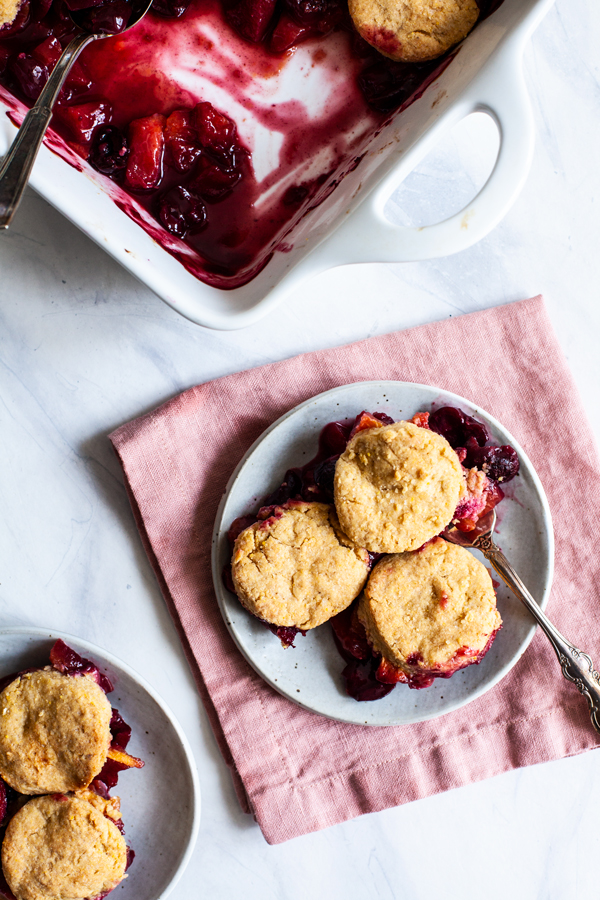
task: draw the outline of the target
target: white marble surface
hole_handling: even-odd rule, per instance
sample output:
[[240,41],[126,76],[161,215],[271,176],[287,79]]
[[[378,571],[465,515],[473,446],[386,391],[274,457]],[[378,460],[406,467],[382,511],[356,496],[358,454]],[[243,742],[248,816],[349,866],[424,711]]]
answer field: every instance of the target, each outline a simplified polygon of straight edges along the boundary
[[[197,757],[203,793],[203,818],[196,852],[174,895],[182,900],[243,895],[250,900],[300,900],[304,896],[424,900],[429,896],[455,900],[474,890],[489,900],[598,896],[597,861],[600,848],[600,756],[597,752],[519,771],[396,809],[372,815],[275,847],[268,847],[253,820],[240,811],[177,638],[135,530],[118,465],[106,437],[109,430],[199,381],[287,356],[544,293],[550,314],[597,434],[600,426],[598,284],[600,273],[600,93],[597,46],[600,33],[600,8],[583,0],[558,0],[526,50],[526,73],[535,111],[538,138],[533,168],[522,195],[502,224],[485,241],[458,256],[434,262],[333,271],[318,278],[262,323],[239,333],[213,333],[188,323],[142,287],[38,197],[29,192],[10,233],[0,239],[0,624],[48,626],[96,642],[129,662],[163,695],[182,723]],[[458,195],[483,179],[494,139],[487,127],[473,121],[412,176],[397,201],[427,222],[458,207]],[[466,162],[470,174],[460,178],[455,171]],[[572,635],[584,647],[589,635]]]

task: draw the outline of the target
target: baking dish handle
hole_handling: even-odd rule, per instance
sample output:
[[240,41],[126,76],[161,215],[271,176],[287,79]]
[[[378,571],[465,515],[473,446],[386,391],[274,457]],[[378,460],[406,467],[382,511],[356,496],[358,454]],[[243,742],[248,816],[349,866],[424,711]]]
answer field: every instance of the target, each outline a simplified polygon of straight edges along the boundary
[[487,235],[505,215],[522,189],[531,165],[534,143],[534,126],[532,110],[523,77],[520,54],[508,60],[504,54],[492,64],[483,78],[477,81],[471,92],[467,91],[448,125],[452,125],[473,112],[483,111],[495,119],[500,135],[500,146],[495,165],[484,187],[466,207],[446,220],[429,226],[411,227],[393,224],[384,216],[384,208],[391,195],[421,159],[404,159],[318,250],[326,251],[328,266],[368,262],[390,263],[424,260],[453,254],[469,247]]

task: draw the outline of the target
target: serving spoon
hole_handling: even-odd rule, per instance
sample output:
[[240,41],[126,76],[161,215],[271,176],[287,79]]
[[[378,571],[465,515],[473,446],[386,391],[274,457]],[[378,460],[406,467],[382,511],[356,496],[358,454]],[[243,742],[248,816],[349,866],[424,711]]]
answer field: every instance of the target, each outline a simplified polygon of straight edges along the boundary
[[496,511],[492,510],[478,521],[475,530],[468,532],[462,532],[452,524],[440,535],[447,541],[465,547],[479,550],[490,563],[508,587],[524,605],[540,626],[550,641],[558,658],[564,677],[575,685],[579,691],[588,701],[593,727],[600,734],[600,675],[595,669],[590,656],[578,649],[566,640],[550,621],[534,599],[510,563],[492,539],[492,535],[496,521]]
[[94,8],[69,13],[73,22],[83,31],[73,37],[63,51],[36,102],[26,115],[0,169],[0,229],[7,229],[19,204],[44,136],[52,117],[54,103],[73,64],[83,49],[93,41],[123,34],[140,22],[150,8],[152,0],[132,0],[131,14],[125,26],[117,31],[101,30],[92,30],[89,14]]

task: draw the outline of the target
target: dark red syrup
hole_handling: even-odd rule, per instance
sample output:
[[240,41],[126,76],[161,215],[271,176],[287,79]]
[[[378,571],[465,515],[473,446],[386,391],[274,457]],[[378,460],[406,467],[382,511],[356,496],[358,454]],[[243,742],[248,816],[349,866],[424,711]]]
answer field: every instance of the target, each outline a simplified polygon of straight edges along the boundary
[[[321,203],[361,160],[372,138],[389,118],[415,100],[452,59],[452,53],[425,64],[396,63],[381,56],[354,32],[344,0],[154,0],[153,9],[134,30],[88,46],[73,68],[55,108],[49,145],[72,165],[83,159],[113,183],[105,186],[117,205],[198,278],[219,288],[235,288],[248,282],[264,267],[277,249],[287,253],[293,245],[286,237],[305,214]],[[24,0],[14,23],[0,28],[0,97],[15,109],[11,96],[31,107],[66,44],[76,31],[63,0]],[[308,51],[302,58],[301,77],[322,71],[323,82],[316,85],[315,92],[330,92],[318,115],[298,99],[272,100],[269,86],[284,78],[300,44]],[[119,31],[130,13],[126,0],[66,0],[73,10],[91,5],[96,24],[106,18],[106,30]],[[274,166],[267,172],[257,172],[252,163],[258,133],[281,137]],[[499,5],[498,0],[481,3],[482,18]],[[218,122],[211,133],[206,121]]]

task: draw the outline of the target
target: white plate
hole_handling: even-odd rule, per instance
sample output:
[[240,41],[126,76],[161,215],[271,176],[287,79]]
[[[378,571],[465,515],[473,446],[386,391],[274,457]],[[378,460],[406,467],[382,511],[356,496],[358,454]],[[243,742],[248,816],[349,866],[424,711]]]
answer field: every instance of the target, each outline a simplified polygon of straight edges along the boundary
[[133,729],[128,751],[145,761],[143,769],[122,772],[112,793],[120,796],[126,841],[136,853],[127,877],[114,893],[124,900],[155,900],[166,897],[178,880],[188,862],[196,840],[200,817],[200,792],[196,768],[188,742],[172,713],[148,684],[127,665],[94,645],[67,634],[30,628],[0,629],[0,677],[27,667],[48,664],[50,648],[59,637],[77,652],[95,663],[110,679],[115,689],[107,698]]
[[304,464],[316,455],[319,432],[330,421],[351,418],[363,410],[385,412],[394,419],[409,419],[418,411],[446,405],[457,406],[487,424],[495,442],[513,445],[521,461],[520,475],[506,486],[506,498],[498,509],[497,541],[542,607],[547,603],[553,573],[553,535],[549,506],[537,474],[517,442],[494,418],[462,397],[431,387],[403,382],[362,382],[333,389],[306,401],[276,421],[250,448],[231,478],[217,515],[213,541],[213,578],[220,609],[233,638],[246,659],[273,688],[299,705],[328,717],[350,723],[387,726],[427,720],[459,708],[493,687],[515,664],[533,637],[535,625],[520,603],[503,585],[498,590],[498,605],[504,624],[495,642],[482,663],[457,673],[449,680],[437,679],[430,688],[415,691],[399,684],[387,697],[377,701],[357,702],[345,694],[341,676],[344,663],[334,645],[330,627],[326,624],[296,639],[295,648],[284,650],[278,640],[223,587],[222,572],[230,557],[226,533],[234,518],[254,511],[260,501],[280,484],[287,468]]

